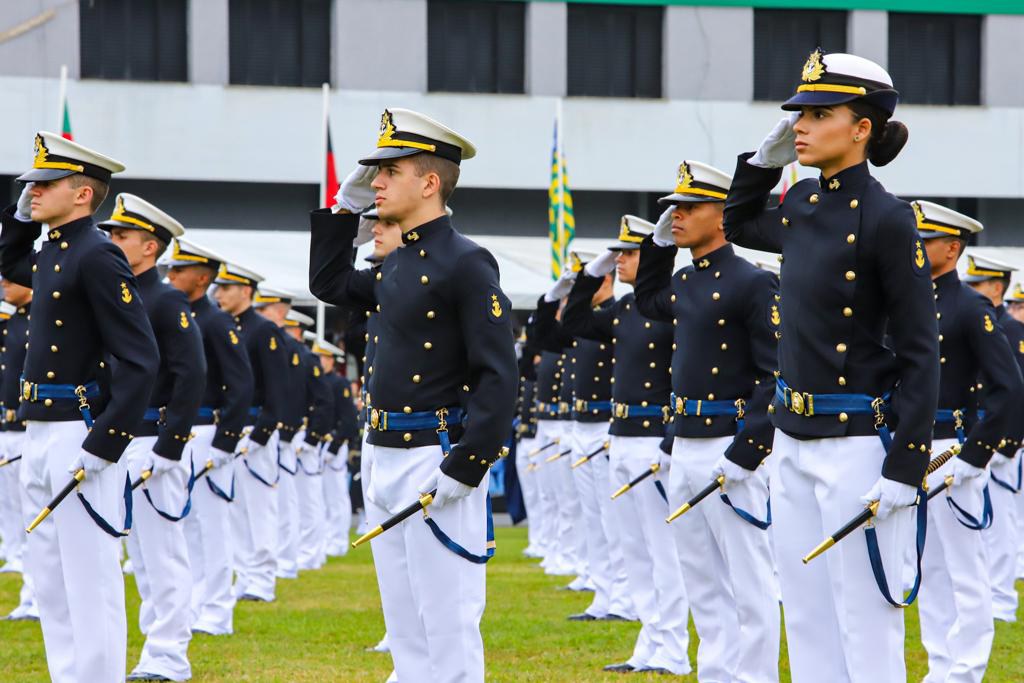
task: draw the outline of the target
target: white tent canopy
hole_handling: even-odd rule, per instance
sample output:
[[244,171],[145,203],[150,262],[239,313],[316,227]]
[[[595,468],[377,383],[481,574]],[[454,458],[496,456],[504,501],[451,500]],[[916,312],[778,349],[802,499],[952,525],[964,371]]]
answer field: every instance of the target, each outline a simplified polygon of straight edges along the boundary
[[[263,275],[268,285],[296,293],[298,303],[312,305],[315,301],[308,289],[308,271],[309,233],[304,231],[260,231],[213,229],[189,229],[189,238]],[[502,287],[516,309],[533,309],[538,297],[551,286],[550,265],[550,245],[547,237],[471,236],[473,240],[492,252],[499,265]],[[991,257],[1018,267],[1023,272],[1013,279],[1024,281],[1024,247],[972,247],[967,252]],[[573,248],[600,253],[613,239],[577,238]],[[737,247],[737,253],[753,262],[776,263],[776,255]],[[677,257],[677,268],[689,262],[689,251],[681,250]],[[359,248],[359,260],[370,253],[370,244]],[[619,284],[616,289],[619,294],[627,292],[629,287]],[[965,266],[965,259],[961,259],[961,272]]]

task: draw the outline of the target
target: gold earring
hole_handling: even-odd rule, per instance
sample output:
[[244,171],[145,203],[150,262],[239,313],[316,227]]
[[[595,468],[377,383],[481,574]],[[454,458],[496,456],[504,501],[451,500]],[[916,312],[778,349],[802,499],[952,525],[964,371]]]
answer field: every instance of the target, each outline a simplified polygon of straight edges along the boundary
[[855,135],[854,140],[854,142],[859,142],[860,138],[860,136],[859,135]]

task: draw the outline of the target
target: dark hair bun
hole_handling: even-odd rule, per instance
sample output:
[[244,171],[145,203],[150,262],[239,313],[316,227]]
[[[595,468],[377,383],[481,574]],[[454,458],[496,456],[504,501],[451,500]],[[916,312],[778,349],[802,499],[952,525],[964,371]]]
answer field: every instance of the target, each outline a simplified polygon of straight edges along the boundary
[[868,149],[868,159],[875,166],[883,166],[895,159],[907,142],[909,137],[909,131],[906,125],[899,121],[890,120],[885,123],[879,136],[872,136]]

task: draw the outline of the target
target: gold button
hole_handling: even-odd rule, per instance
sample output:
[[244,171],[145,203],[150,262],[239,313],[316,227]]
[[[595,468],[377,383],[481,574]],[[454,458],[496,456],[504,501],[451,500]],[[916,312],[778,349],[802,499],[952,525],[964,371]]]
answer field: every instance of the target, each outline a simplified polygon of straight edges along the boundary
[[677,350],[677,345],[674,341],[671,347],[673,351]]
[[428,276],[424,275],[420,278],[421,283],[425,285],[429,283],[429,279]]
[[670,300],[672,303],[676,302],[676,298],[677,298],[675,294],[673,294],[670,296]]
[[69,246],[68,242],[64,241],[60,243],[60,249],[65,250],[69,248]]
[[707,400],[715,400],[715,394],[713,393],[709,393],[707,396]]
[[712,299],[717,301],[718,300],[720,299],[720,293],[718,292],[714,292],[712,296]]
[[[644,383],[644,388],[651,388],[651,382],[647,381],[645,382]],[[611,381],[614,381],[614,377],[613,380]]]
[[726,322],[725,319],[719,319],[717,322],[719,326],[724,326]]
[[56,321],[55,319],[55,326],[60,327],[64,326],[62,320],[57,319]]
[[58,352],[58,347],[55,345],[51,345],[50,350],[51,348],[51,352],[56,353]]
[[59,264],[55,264],[54,267],[54,271],[58,273],[62,272],[61,271],[61,268]]
[[936,315],[936,319],[938,320],[941,319],[941,313],[937,313]]
[[435,317],[435,312],[431,310],[426,313],[426,317],[429,319],[434,319]]
[[718,270],[714,273],[714,277],[717,279],[720,278],[721,274]]
[[651,328],[651,324],[649,321],[645,321],[644,326],[647,329]]
[[728,348],[728,347],[727,343],[722,343],[720,348],[721,348],[722,351],[726,351]]
[[650,426],[650,422],[649,420],[645,420],[642,422],[642,426],[645,428],[651,427]]
[[420,383],[422,377],[418,374],[412,375],[412,379],[413,383]]
[[856,240],[856,235],[852,233],[847,235],[846,241],[850,244],[854,244]]
[[32,272],[37,272],[38,268],[39,267],[35,264],[33,264],[32,268]]
[[650,349],[654,349],[655,347],[655,343],[653,342],[649,342],[648,347]]
[[55,377],[55,373],[52,371],[48,371],[46,374],[47,378],[50,379],[54,379]]
[[688,280],[687,279],[687,274],[685,273],[684,272],[681,276],[681,280],[684,281]]
[[651,362],[649,365],[649,367],[653,369],[656,367],[656,363],[655,362]]
[[845,277],[847,281],[854,281],[856,278],[856,274],[853,270],[845,272]]
[[855,209],[859,206],[859,201],[856,199],[852,199],[850,202],[850,208]]
[[116,435],[116,430],[112,428],[111,428],[109,429],[108,430],[108,434],[112,436]]
[[428,341],[423,344],[424,349],[428,350],[432,349],[432,343]]
[[814,204],[818,203],[819,199],[819,195],[817,194],[811,194],[809,198],[809,202],[813,204]]
[[44,406],[48,407],[52,406],[53,402],[51,399],[45,399],[44,402]]
[[941,357],[940,359],[940,363],[943,364],[947,363],[946,362],[946,358],[945,357]]
[[412,410],[410,406],[404,406],[403,408],[403,412],[407,414],[411,413],[413,411]]
[[852,308],[848,307],[844,307],[843,312],[844,317],[852,317],[853,313],[853,312]]
[[718,367],[712,367],[711,372],[712,375],[716,375],[720,372],[719,371]]
[[782,224],[785,226],[791,225],[790,224],[790,222],[788,218],[787,217],[783,217],[781,220]]
[[845,353],[847,350],[847,345],[844,343],[840,343],[836,345],[836,351],[840,353]]
[[615,325],[618,325],[620,322],[618,318],[614,318],[612,322],[614,326]]
[[846,386],[847,382],[846,378],[842,376],[841,375],[838,379],[838,384],[841,386]]
[[712,424],[712,418],[709,417],[705,419],[705,422],[706,426],[711,426]]
[[60,291],[54,291],[52,294],[52,298],[54,299],[58,299],[62,296],[61,295]]
[[412,434],[407,432],[403,434],[403,440],[406,442],[410,442],[412,439]]
[[942,342],[943,340],[944,342],[944,335],[940,334],[938,336],[938,341]]
[[379,270],[376,274],[376,280],[380,281],[381,279],[382,281],[382,274]]
[[839,414],[838,418],[840,422],[844,423],[848,421],[848,414],[844,412],[843,412]]
[[420,257],[425,258],[427,254],[426,251],[421,249],[419,253]]

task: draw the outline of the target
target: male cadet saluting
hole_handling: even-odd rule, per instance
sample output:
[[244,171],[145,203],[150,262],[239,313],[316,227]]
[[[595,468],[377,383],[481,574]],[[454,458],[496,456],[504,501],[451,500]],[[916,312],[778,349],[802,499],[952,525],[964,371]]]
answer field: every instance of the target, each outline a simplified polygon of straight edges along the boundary
[[[631,657],[626,662],[609,665],[606,670],[622,672],[654,671],[684,676],[691,670],[688,658],[688,608],[675,541],[664,521],[669,512],[660,479],[667,479],[660,447],[664,435],[668,401],[671,390],[672,328],[669,322],[653,321],[642,315],[631,292],[609,308],[598,309],[589,305],[603,278],[614,269],[623,284],[635,284],[641,245],[654,228],[653,224],[629,215],[623,216],[617,241],[603,254],[587,264],[574,285],[562,318],[566,331],[613,346],[613,417],[610,429],[610,488],[606,479],[603,493],[618,531],[612,542],[626,569],[630,594],[643,625]],[[612,503],[608,494],[657,464],[659,479],[643,482]],[[585,467],[597,464],[593,458]]]
[[[981,223],[955,211],[925,200],[911,203],[929,260],[939,318],[940,388],[932,448],[941,452],[959,442],[963,448],[959,455],[928,476],[929,489],[940,485],[949,475],[953,478],[945,504],[932,505],[928,513],[928,536],[922,560],[922,580],[919,604],[922,641],[928,653],[929,669],[925,682],[982,681],[989,658],[994,632],[991,595],[984,542],[980,531],[992,521],[986,465],[999,447],[1010,419],[1014,418],[1022,388],[1022,378],[990,301],[961,282],[956,267],[970,236],[984,229]],[[976,387],[979,382],[985,383],[980,407]]]
[[[1018,594],[1015,587],[1016,554],[1018,525],[1015,495],[1020,491],[1021,480],[1019,460],[1015,458],[1024,430],[1024,420],[1021,415],[1024,405],[1024,397],[1019,390],[1014,398],[1015,411],[1004,424],[1004,442],[998,449],[999,453],[991,461],[991,479],[994,486],[990,487],[992,510],[991,525],[981,533],[987,548],[986,553],[993,605],[992,614],[995,619],[1008,622],[1016,621]],[[994,309],[995,324],[1007,338],[1013,357],[1024,372],[1024,326],[1007,313],[1003,300],[1009,290],[1011,275],[1016,268],[992,259],[978,256],[968,256],[964,282],[989,299]],[[978,381],[983,398],[991,391],[992,381],[981,377]]]
[[232,509],[232,527],[235,540],[235,596],[241,600],[271,602],[275,599],[275,584],[278,518],[278,500],[276,484],[279,478],[277,427],[285,413],[287,370],[286,360],[277,326],[257,313],[252,306],[253,295],[262,276],[240,266],[222,263],[214,282],[217,286],[215,297],[222,310],[234,317],[249,357],[254,379],[254,387],[246,423],[253,426],[238,448],[247,450],[245,455],[236,460],[236,499]]
[[193,426],[194,437],[191,443],[192,461],[197,473],[211,461],[213,467],[193,491],[191,511],[184,521],[192,574],[192,631],[214,635],[225,635],[233,633],[232,558],[233,540],[230,517],[235,484],[233,459],[252,399],[253,376],[249,358],[234,320],[214,305],[207,293],[224,259],[216,253],[180,236],[174,242],[172,252],[166,262],[169,268],[167,277],[172,286],[182,291],[189,300],[192,313],[202,336],[207,368],[203,399]]
[[[92,216],[105,198],[111,174],[125,169],[121,163],[46,131],[36,136],[34,167],[18,179],[28,184],[16,206],[3,211],[0,239],[0,273],[35,292],[18,418],[27,420],[21,474],[24,508],[41,511],[79,469],[85,470],[78,502],[67,500],[28,537],[27,568],[34,580],[50,677],[58,683],[119,683],[124,680],[127,636],[123,581],[119,564],[121,512],[126,495],[126,467],[119,461],[144,413],[156,375],[157,345],[132,273],[123,253],[96,229]],[[38,254],[32,248],[44,222],[49,228]]]
[[[499,458],[514,415],[516,368],[509,301],[500,288],[498,268],[492,255],[455,231],[444,207],[456,184],[461,160],[475,156],[475,148],[464,137],[418,113],[398,109],[384,112],[377,148],[345,182],[337,215],[324,209],[311,214],[310,290],[323,301],[339,305],[375,305],[380,315],[380,334],[374,363],[367,368],[372,399],[369,445],[374,462],[367,504],[369,522],[374,525],[417,499],[423,493],[437,489],[430,510],[431,527],[418,516],[372,541],[386,624],[399,680],[482,681],[484,677],[483,643],[478,629],[485,602],[485,562],[487,546],[486,478],[489,466]],[[400,224],[405,247],[390,254],[378,272],[353,270],[352,250],[360,210],[374,200],[380,217]]]
[[9,306],[11,310],[0,313],[0,322],[3,326],[3,343],[0,348],[0,405],[3,444],[0,454],[8,463],[0,474],[3,484],[4,510],[2,516],[4,546],[7,554],[3,571],[21,572],[22,584],[18,606],[6,617],[10,620],[38,620],[38,609],[35,602],[32,578],[24,565],[24,551],[27,540],[24,528],[26,514],[29,519],[39,511],[23,508],[20,481],[21,461],[13,459],[23,457],[25,421],[18,418],[17,411],[21,396],[20,381],[27,349],[32,297],[32,289],[5,278],[2,283],[5,308]]
[[183,293],[163,282],[155,264],[173,239],[185,233],[182,224],[155,206],[134,195],[122,192],[116,196],[114,212],[98,227],[110,233],[112,242],[122,249],[137,280],[140,294],[158,343],[158,378],[142,421],[134,429],[135,438],[125,452],[133,481],[148,471],[151,477],[134,493],[135,531],[126,540],[140,596],[139,627],[146,638],[138,664],[127,680],[188,680],[192,675],[187,650],[191,635],[190,590],[191,572],[182,518],[189,513],[193,475],[191,453],[185,451],[204,390],[206,367],[201,335],[192,318],[190,305]]
[[[722,474],[728,499],[709,500],[673,523],[684,579],[700,643],[698,651],[698,679],[712,681],[777,681],[780,631],[779,612],[767,528],[769,524],[767,476],[759,466],[772,450],[773,430],[768,415],[777,363],[775,334],[779,321],[776,278],[736,255],[723,233],[723,206],[732,181],[728,174],[700,162],[684,161],[679,166],[675,192],[658,200],[669,207],[642,246],[635,294],[641,314],[675,323],[672,377],[675,427],[669,497],[672,508],[677,508]],[[693,262],[672,275],[677,248],[689,248]]]

